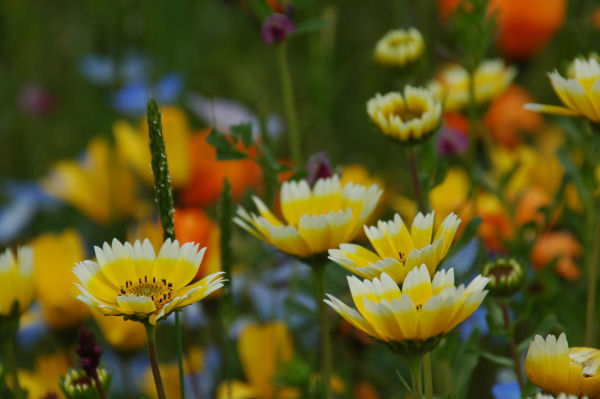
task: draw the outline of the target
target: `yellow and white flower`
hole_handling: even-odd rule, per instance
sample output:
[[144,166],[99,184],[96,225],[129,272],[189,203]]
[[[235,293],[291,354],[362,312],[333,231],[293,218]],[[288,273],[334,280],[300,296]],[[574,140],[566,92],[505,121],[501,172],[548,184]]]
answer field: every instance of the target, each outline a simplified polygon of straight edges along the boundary
[[383,134],[389,136],[402,142],[417,141],[426,137],[439,126],[442,109],[442,104],[434,97],[434,92],[428,89],[406,86],[403,95],[398,92],[391,92],[384,95],[377,94],[367,102],[367,113]]
[[564,395],[587,396],[594,398],[600,397],[600,350],[592,348],[578,347],[569,348],[566,336],[563,332],[558,339],[553,335],[548,335],[545,340],[541,336],[537,335],[530,345],[525,362],[526,373],[530,381],[545,392],[555,395],[566,394]]
[[15,302],[18,302],[18,307],[19,315],[23,313],[29,306],[33,299],[33,289],[34,285],[33,276],[33,263],[34,257],[31,247],[25,246],[17,249],[17,256],[15,257],[9,248],[0,254],[0,316],[10,316]]
[[[470,92],[469,72],[459,64],[448,64],[441,69],[434,80],[429,86],[439,99],[443,101],[444,111],[458,111],[466,107],[469,102]],[[516,67],[508,66],[502,60],[496,59],[483,61],[474,71],[474,100],[477,105],[487,103],[499,96],[511,83],[514,79],[517,73]]]
[[526,109],[540,112],[573,116],[581,116],[588,119],[593,122],[600,123],[600,62],[591,56],[588,60],[577,58],[574,62],[573,76],[566,78],[562,77],[556,70],[550,73],[549,77],[555,92],[566,107],[550,105],[536,104],[525,104]]
[[434,212],[424,215],[420,213],[416,215],[409,230],[398,213],[391,221],[379,221],[377,226],[365,227],[366,234],[375,252],[358,245],[346,243],[340,245],[339,249],[329,249],[329,258],[353,273],[365,278],[371,279],[379,276],[383,271],[399,284],[413,268],[422,264],[426,265],[432,277],[438,266],[448,252],[461,221],[453,212],[447,216],[433,236],[434,218]]
[[422,55],[425,46],[423,38],[420,32],[416,28],[411,28],[407,30],[401,29],[391,31],[387,33],[377,42],[375,50],[375,58],[378,63],[385,66],[401,67],[416,60]]
[[325,302],[351,324],[376,339],[395,345],[401,346],[413,344],[421,344],[431,339],[442,337],[471,315],[482,302],[487,293],[484,289],[489,279],[479,275],[465,288],[464,285],[454,287],[454,269],[438,271],[432,280],[426,265],[420,265],[407,274],[401,289],[391,277],[383,272],[378,279],[360,281],[356,276],[349,276],[348,281],[351,293],[356,309],[350,307],[329,293]]
[[78,298],[85,303],[107,315],[121,315],[141,320],[148,320],[152,325],[174,310],[187,306],[202,299],[223,286],[222,273],[215,273],[195,282],[193,280],[200,266],[206,248],[198,249],[198,244],[186,243],[180,247],[178,241],[165,240],[157,256],[151,243],[147,239],[142,243],[138,240],[132,245],[128,243],[122,244],[115,238],[111,245],[104,243],[103,248],[95,247],[97,262],[87,260],[79,263],[72,269],[82,284],[77,284],[81,292]]
[[337,175],[317,181],[312,189],[305,180],[286,182],[281,186],[280,202],[282,213],[286,224],[274,215],[258,197],[253,198],[260,215],[249,213],[239,206],[234,222],[260,239],[269,243],[286,253],[302,257],[307,257],[325,252],[343,242],[351,241],[357,234],[364,223],[374,210],[382,193],[376,183],[367,187],[350,182],[342,186]]

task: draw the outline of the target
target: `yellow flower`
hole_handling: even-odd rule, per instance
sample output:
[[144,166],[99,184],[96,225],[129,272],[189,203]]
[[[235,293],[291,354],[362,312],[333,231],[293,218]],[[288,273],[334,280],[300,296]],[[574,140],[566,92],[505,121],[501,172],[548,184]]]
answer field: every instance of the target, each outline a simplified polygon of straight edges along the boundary
[[[161,109],[164,139],[172,185],[177,188],[183,186],[190,179],[190,161],[189,150],[191,134],[187,119],[183,111],[173,107],[165,107]],[[114,125],[113,130],[118,150],[147,184],[152,185],[154,182],[152,172],[149,166],[151,162],[151,156],[148,144],[149,136],[146,120],[141,121],[140,128],[136,129],[125,121],[119,121]]]
[[69,369],[69,363],[68,356],[63,353],[55,353],[57,354],[47,355],[36,358],[34,371],[19,370],[18,375],[21,386],[28,391],[28,398],[33,399],[41,399],[46,398],[50,394],[59,399],[65,398],[59,387],[58,383],[60,377],[65,375]]
[[38,237],[31,242],[35,259],[34,266],[34,281],[36,297],[40,305],[42,314],[48,325],[53,329],[62,329],[75,327],[88,317],[89,311],[87,307],[77,299],[78,291],[75,285],[75,277],[72,273],[72,266],[85,258],[84,245],[81,238],[75,230],[66,230],[60,234],[45,234]]
[[390,31],[377,42],[375,50],[375,58],[378,63],[385,66],[401,67],[419,58],[423,53],[425,44],[421,34],[416,28],[411,28],[407,30],[400,29]]
[[466,287],[462,286],[454,287],[454,269],[437,271],[432,281],[427,266],[422,265],[409,272],[405,279],[401,290],[393,279],[384,272],[379,278],[361,281],[354,276],[348,276],[349,286],[356,309],[351,308],[329,293],[325,302],[351,324],[371,336],[387,343],[394,349],[400,350],[422,345],[425,352],[434,348],[426,347],[428,343],[436,343],[438,338],[442,337],[471,315],[482,302],[487,293],[484,289],[489,279],[479,275]]
[[312,189],[305,180],[286,182],[282,185],[280,197],[281,210],[287,225],[283,224],[266,206],[259,198],[253,197],[260,215],[250,214],[239,206],[234,222],[260,239],[274,245],[283,252],[301,257],[307,257],[324,252],[354,238],[375,208],[382,192],[376,184],[367,187],[350,182],[342,186],[337,175],[332,177],[318,180]]
[[212,274],[197,282],[192,282],[199,268],[206,248],[198,250],[198,244],[186,243],[180,247],[178,241],[165,240],[157,256],[150,241],[121,244],[118,240],[114,239],[111,246],[105,242],[103,248],[95,247],[97,262],[87,260],[79,263],[72,269],[82,284],[77,284],[82,294],[77,297],[83,302],[107,315],[122,315],[141,320],[148,320],[152,325],[174,310],[184,307],[200,300],[224,285],[221,273]]
[[435,99],[434,93],[428,89],[406,86],[404,90],[404,95],[398,92],[393,92],[383,95],[377,94],[367,102],[367,113],[380,130],[384,134],[402,142],[411,142],[418,141],[428,136],[439,125],[442,109],[441,103]]
[[18,307],[19,315],[23,313],[30,305],[33,299],[33,265],[34,257],[31,247],[25,246],[17,249],[17,255],[16,260],[9,247],[2,253],[0,253],[0,315],[5,316],[10,315],[15,302],[18,302]]
[[[279,366],[291,360],[293,356],[292,336],[283,322],[272,322],[262,326],[254,324],[250,324],[243,329],[238,340],[238,351],[244,372],[248,383],[237,381],[231,381],[231,399],[295,399],[300,398],[299,392],[292,388],[276,388],[273,382]],[[224,383],[219,387],[217,397],[221,399],[228,399],[228,384]]]
[[398,213],[391,221],[379,221],[377,226],[365,227],[365,232],[376,253],[369,250],[359,245],[346,243],[340,245],[339,249],[329,249],[329,258],[359,276],[370,279],[379,276],[383,271],[398,283],[403,281],[408,273],[416,266],[423,264],[427,265],[430,275],[434,274],[438,266],[448,252],[461,221],[456,215],[452,213],[446,217],[432,238],[434,222],[434,211],[424,216],[420,213],[415,217],[409,230]]
[[591,348],[577,347],[569,348],[566,336],[563,332],[558,339],[553,335],[548,335],[545,341],[541,336],[537,335],[530,345],[525,362],[526,373],[530,381],[544,391],[556,395],[563,393],[568,395],[585,396],[592,398],[600,398],[600,373],[598,369],[600,365],[600,350]]
[[140,323],[116,317],[109,317],[98,311],[92,311],[92,315],[102,333],[103,338],[115,349],[123,353],[127,353],[134,352],[146,346],[146,332],[144,326]]
[[[431,208],[436,212],[443,215],[453,212],[459,213],[467,204],[469,199],[470,185],[470,181],[468,175],[462,168],[456,167],[450,167],[443,181],[439,184],[430,190],[428,197]],[[439,219],[435,223],[436,228],[440,225]]]
[[536,104],[525,104],[526,109],[539,112],[572,116],[582,116],[593,122],[600,123],[600,64],[595,58],[591,57],[587,60],[578,58],[574,62],[574,76],[567,78],[562,77],[556,70],[550,73],[549,77],[555,92],[566,107],[550,105]]
[[[504,61],[495,59],[493,60],[485,60],[475,69],[474,76],[474,91],[475,103],[479,105],[489,102],[500,95],[508,87],[515,77],[517,73],[516,68],[505,65]],[[444,103],[444,111],[457,111],[467,106],[469,102],[469,73],[465,68],[457,64],[448,64],[440,70],[435,79],[430,85],[430,87]]]
[[70,204],[90,217],[95,221],[103,224],[108,222],[116,216],[124,216],[129,215],[134,211],[135,205],[134,191],[135,183],[132,174],[128,172],[121,158],[112,150],[104,139],[96,138],[89,144],[83,161],[62,161],[57,163],[49,176],[41,182],[42,187],[47,193],[60,199]]

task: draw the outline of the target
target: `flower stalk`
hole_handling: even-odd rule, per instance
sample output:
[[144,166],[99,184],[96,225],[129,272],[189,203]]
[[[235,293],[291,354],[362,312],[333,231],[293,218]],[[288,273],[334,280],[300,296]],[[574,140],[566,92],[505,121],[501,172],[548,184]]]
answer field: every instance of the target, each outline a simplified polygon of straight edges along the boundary
[[432,364],[431,359],[430,352],[427,352],[423,357],[424,381],[425,395],[426,399],[433,399],[433,385]]
[[325,297],[325,272],[328,261],[322,262],[318,261],[311,265],[313,271],[315,300],[317,304],[321,339],[320,380],[322,390],[324,399],[331,399],[331,390],[330,386],[331,374],[331,349],[329,329],[329,325],[327,315],[327,307],[324,301]]
[[[151,163],[154,179],[155,196],[159,211],[160,218],[163,231],[163,239],[175,241],[174,220],[174,204],[167,158],[165,145],[162,130],[161,116],[156,101],[151,97],[147,105],[147,119],[150,141],[150,150],[152,159]],[[178,360],[179,380],[181,399],[185,399],[185,391],[183,361],[182,334],[181,316],[179,312],[175,312],[175,337]]]
[[516,343],[514,337],[514,335],[511,330],[511,322],[508,304],[506,299],[500,299],[500,306],[502,310],[505,327],[508,333],[509,347],[510,353],[513,361],[518,383],[521,391],[523,391],[525,384],[522,368],[519,360],[519,356]]
[[419,178],[418,167],[414,146],[409,146],[408,151],[409,165],[415,198],[418,205],[419,211],[424,214],[426,213],[426,210],[424,201],[423,192]]
[[296,111],[296,107],[290,70],[286,55],[285,40],[276,45],[277,61],[280,75],[284,107],[288,127],[289,137],[289,142],[290,152],[295,166],[300,167],[303,163],[301,148],[300,136],[298,120]]
[[24,394],[19,382],[18,374],[17,370],[15,352],[14,353],[15,342],[14,335],[11,335],[10,338],[6,339],[4,343],[4,353],[6,358],[7,368],[12,380],[13,390],[13,394],[15,399],[24,399]]
[[156,345],[155,330],[155,326],[147,322],[144,323],[146,331],[148,347],[148,351],[151,367],[156,388],[158,397],[158,399],[166,399],[165,391],[160,372]]
[[423,356],[419,355],[407,357],[407,362],[410,370],[412,387],[414,396],[414,399],[423,399],[422,369],[423,361]]
[[231,289],[232,275],[231,268],[233,261],[232,257],[233,251],[231,247],[232,222],[234,217],[233,206],[229,181],[225,179],[218,206],[219,223],[221,232],[220,239],[221,261],[222,269],[227,277],[227,281],[223,288],[223,293],[222,302],[223,308],[221,314],[225,350],[224,367],[225,379],[227,386],[227,397],[231,399],[232,395],[231,383],[232,379],[230,373],[234,355],[234,349],[227,333],[232,319],[233,301]]
[[594,329],[595,321],[596,290],[598,275],[598,263],[600,259],[600,214],[596,211],[595,202],[592,198],[589,202],[588,213],[589,217],[586,218],[588,237],[594,237],[590,244],[593,249],[586,259],[588,278],[586,305],[586,318],[585,341],[585,346],[595,346],[595,333]]

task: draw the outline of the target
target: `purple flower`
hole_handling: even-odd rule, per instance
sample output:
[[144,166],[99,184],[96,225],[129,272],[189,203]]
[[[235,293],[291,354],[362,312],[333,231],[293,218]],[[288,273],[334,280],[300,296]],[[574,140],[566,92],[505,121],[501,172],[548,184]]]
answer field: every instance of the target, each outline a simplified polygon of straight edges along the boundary
[[329,158],[325,152],[319,152],[310,157],[306,165],[307,175],[306,179],[309,185],[313,185],[318,179],[331,177],[333,173],[331,165]]
[[54,100],[50,92],[42,86],[33,83],[29,83],[22,87],[19,92],[18,99],[19,105],[22,110],[30,115],[39,116],[49,113],[52,109],[54,105]]
[[265,19],[262,29],[262,38],[267,43],[280,42],[286,39],[287,36],[294,31],[294,25],[290,18],[286,15],[281,13],[274,13]]
[[96,341],[94,334],[84,327],[80,329],[78,341],[75,350],[79,358],[79,362],[81,367],[90,378],[97,378],[97,371],[103,351],[99,344]]
[[438,154],[445,156],[450,155],[462,154],[466,152],[469,144],[468,139],[459,131],[445,124],[441,129],[437,140],[436,147]]

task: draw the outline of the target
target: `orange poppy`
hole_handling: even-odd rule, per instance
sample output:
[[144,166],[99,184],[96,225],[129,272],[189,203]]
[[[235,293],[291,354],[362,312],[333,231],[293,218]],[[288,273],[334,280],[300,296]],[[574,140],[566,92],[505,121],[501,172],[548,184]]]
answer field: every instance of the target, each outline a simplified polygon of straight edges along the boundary
[[552,261],[558,258],[555,270],[560,276],[568,280],[575,280],[579,278],[581,273],[579,268],[576,264],[574,258],[578,258],[582,255],[583,249],[581,245],[572,234],[565,232],[550,232],[538,238],[532,250],[531,257],[534,267],[539,270],[544,268]]
[[[562,26],[565,19],[567,0],[491,0],[488,4],[488,12],[497,15],[498,30],[496,40],[498,47],[504,55],[514,59],[525,59],[537,53],[545,47],[555,33]],[[447,21],[462,0],[438,0],[438,10],[443,21]]]
[[[262,172],[259,166],[253,161],[249,159],[235,160],[218,160],[215,148],[206,141],[211,129],[206,129],[193,135],[190,141],[191,175],[189,183],[181,192],[180,200],[184,206],[205,206],[215,203],[220,196],[225,178],[230,181],[233,199],[238,202],[249,187],[260,188],[262,180]],[[255,153],[255,149],[251,148],[249,152],[251,156]]]
[[543,120],[538,113],[528,111],[524,109],[524,104],[535,101],[526,90],[516,85],[511,85],[505,92],[492,103],[484,118],[486,125],[495,141],[507,147],[514,148],[521,142],[521,133],[525,132],[530,133],[535,133],[543,126]]

